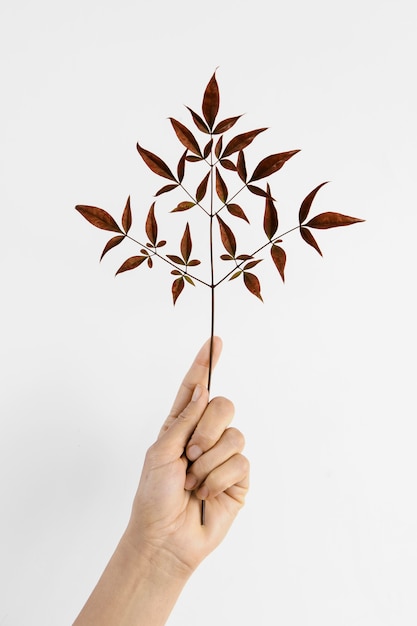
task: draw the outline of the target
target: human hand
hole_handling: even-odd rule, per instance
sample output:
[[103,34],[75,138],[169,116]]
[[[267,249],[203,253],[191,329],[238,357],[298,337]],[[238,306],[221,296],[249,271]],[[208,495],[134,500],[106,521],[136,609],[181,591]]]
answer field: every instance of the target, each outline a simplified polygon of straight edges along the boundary
[[[145,552],[153,561],[160,562],[161,568],[173,568],[177,574],[188,577],[197,566],[223,539],[244,502],[249,484],[249,463],[241,453],[244,446],[244,438],[240,431],[229,426],[234,414],[233,404],[225,398],[219,397],[209,400],[206,386],[208,377],[210,341],[207,341],[197,355],[181,385],[169,415],[163,424],[157,440],[147,452],[139,486],[133,505],[131,517],[125,535],[125,540],[142,556]],[[213,344],[213,367],[218,360],[222,345],[221,340],[215,336]],[[201,525],[201,500],[206,502],[205,526]]]

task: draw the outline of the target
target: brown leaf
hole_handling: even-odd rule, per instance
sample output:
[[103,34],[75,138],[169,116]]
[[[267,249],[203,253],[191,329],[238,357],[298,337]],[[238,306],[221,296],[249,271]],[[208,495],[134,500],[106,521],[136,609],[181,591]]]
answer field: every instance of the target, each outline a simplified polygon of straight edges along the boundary
[[156,246],[158,248],[165,246],[167,242],[166,240],[162,240],[158,242]]
[[307,217],[311,207],[313,201],[316,195],[320,188],[324,186],[329,181],[327,181],[320,184],[307,195],[301,204],[299,211],[299,220],[300,226],[304,222]]
[[194,121],[199,130],[207,134],[210,132],[206,124],[202,118],[190,108],[187,105],[186,109],[187,108],[191,114]]
[[236,240],[234,235],[229,226],[217,215],[217,219],[219,224],[221,239],[224,246],[227,252],[234,258],[236,251]]
[[222,260],[234,260],[234,259],[231,255],[227,254],[224,254],[220,255],[220,257]]
[[271,155],[263,159],[258,165],[255,169],[251,178],[250,182],[262,179],[274,173],[280,169],[290,158],[299,152],[299,150],[294,150],[292,151],[284,152],[276,154]]
[[201,261],[197,259],[192,259],[194,260],[190,260],[187,265],[190,266],[196,266],[202,263],[201,262]]
[[191,277],[186,274],[183,275],[185,276],[183,276],[186,281],[190,284],[194,286],[195,286],[195,284],[193,280],[192,281]]
[[303,226],[300,226],[300,233],[302,237],[306,243],[313,247],[321,256],[323,256],[321,251],[315,239],[310,230],[309,230]]
[[240,119],[241,115],[238,116],[230,117],[218,123],[213,131],[213,134],[218,134],[223,133],[227,131],[234,126],[235,123]]
[[143,148],[137,143],[137,149],[142,158],[148,167],[155,173],[162,177],[167,178],[174,181],[176,180],[170,169],[162,159],[153,153]]
[[186,161],[191,162],[198,162],[203,160],[203,157],[199,157],[192,155],[187,155],[186,160]]
[[195,206],[195,203],[190,201],[182,201],[184,202],[180,202],[171,212],[179,212],[188,210]]
[[185,230],[180,245],[181,253],[186,264],[188,261],[191,253],[192,247],[192,241],[190,233],[189,223],[187,222]]
[[271,245],[271,256],[274,263],[284,283],[285,281],[285,277],[284,273],[286,261],[286,253],[282,247],[275,245]]
[[257,259],[259,260],[254,260],[249,262],[244,266],[243,270],[245,271],[251,269],[261,262],[263,260],[261,259]]
[[154,213],[155,202],[151,206],[146,220],[145,229],[150,242],[154,246],[156,246],[157,240],[158,229],[156,219]]
[[210,129],[212,129],[218,112],[220,99],[218,85],[215,76],[215,72],[214,72],[205,90],[203,98],[202,109],[204,117]]
[[333,212],[325,212],[318,215],[313,218],[307,223],[305,225],[311,228],[322,229],[326,229],[330,228],[350,225],[356,223],[363,222],[364,220],[357,218]]
[[104,256],[109,250],[113,248],[119,244],[124,240],[125,236],[123,235],[117,235],[108,241],[101,255],[100,260],[101,261]]
[[242,270],[239,270],[233,274],[230,278],[229,281],[236,279],[238,277],[242,274]]
[[238,174],[242,181],[246,183],[247,177],[247,173],[245,159],[244,154],[242,150],[240,150],[239,153],[237,161],[237,170]]
[[236,171],[236,167],[234,163],[230,160],[221,158],[220,163],[224,168],[229,170],[232,171]]
[[250,292],[257,297],[262,301],[263,301],[260,290],[260,284],[258,278],[254,274],[245,271],[243,276],[245,285]]
[[270,194],[268,191],[265,191],[261,188],[257,186],[248,184],[247,189],[252,193],[256,195],[274,200],[274,199]]
[[173,304],[175,305],[176,302],[184,287],[184,280],[182,276],[176,279],[175,279],[172,285],[172,290]]
[[248,260],[253,258],[253,255],[241,254],[236,257],[237,260],[241,260],[243,261]]
[[222,157],[226,157],[238,151],[242,150],[252,143],[252,142],[256,136],[268,128],[262,128],[240,134],[235,137],[228,143],[223,152]]
[[178,184],[171,184],[164,186],[155,193],[155,197],[167,192],[168,192],[178,187]]
[[227,204],[227,209],[229,213],[236,217],[238,217],[244,220],[248,223],[249,223],[249,221],[246,215],[243,210],[239,205],[232,203],[231,204]]
[[132,221],[132,217],[130,201],[130,196],[129,196],[126,203],[124,211],[122,217],[122,225],[126,234],[127,234],[131,227]]
[[84,205],[77,205],[75,208],[85,219],[98,228],[105,230],[110,231],[121,233],[123,232],[119,227],[116,222],[110,214],[104,210],[100,208],[92,206]]
[[183,182],[182,181],[184,177],[185,169],[185,164],[187,152],[187,150],[185,150],[180,159],[177,166],[177,174],[179,182]]
[[152,258],[148,257],[147,262],[149,268],[152,268],[153,266],[153,262]]
[[219,159],[222,148],[223,141],[223,137],[221,135],[220,137],[216,144],[215,149],[215,156]]
[[210,175],[209,171],[207,174],[201,182],[198,187],[196,191],[196,198],[197,202],[201,202],[205,196],[207,191],[207,187]]
[[185,265],[184,261],[179,256],[175,255],[167,254],[166,256],[174,263],[181,265]]
[[216,168],[216,191],[219,198],[223,203],[227,203],[228,191],[226,184],[221,176],[217,167]]
[[[278,228],[278,214],[274,204],[271,198],[267,197],[265,201],[265,206],[264,219],[263,223],[264,231],[269,240],[271,240],[275,234]],[[270,188],[268,183],[267,186],[267,193],[270,194]]]
[[117,269],[116,275],[123,272],[134,269],[135,268],[142,264],[149,257],[145,256],[132,256],[125,261],[118,270]]
[[198,144],[194,136],[188,128],[178,121],[173,118],[169,118],[176,134],[181,143],[189,150],[201,158],[201,152]]
[[207,144],[204,149],[203,152],[203,156],[206,160],[210,154],[213,144],[213,139],[211,139]]

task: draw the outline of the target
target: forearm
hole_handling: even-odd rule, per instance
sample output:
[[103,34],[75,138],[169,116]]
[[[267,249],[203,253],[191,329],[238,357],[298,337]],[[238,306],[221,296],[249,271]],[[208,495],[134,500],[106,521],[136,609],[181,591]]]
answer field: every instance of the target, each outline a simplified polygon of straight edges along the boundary
[[161,553],[154,557],[151,551],[145,550],[141,553],[131,548],[128,540],[124,536],[115,551],[100,579],[73,626],[164,626],[189,576],[180,570],[176,571],[171,562],[164,563]]

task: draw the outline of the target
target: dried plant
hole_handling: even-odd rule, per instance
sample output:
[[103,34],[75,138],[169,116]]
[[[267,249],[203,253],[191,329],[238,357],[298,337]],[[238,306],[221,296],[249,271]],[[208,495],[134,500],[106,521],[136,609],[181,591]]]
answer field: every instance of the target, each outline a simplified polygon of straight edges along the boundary
[[[120,226],[108,212],[95,206],[77,205],[76,209],[92,224],[98,228],[116,233],[105,245],[100,260],[112,249],[127,239],[138,245],[140,254],[130,257],[118,268],[116,275],[145,264],[152,269],[156,260],[165,263],[174,277],[172,285],[172,296],[174,305],[186,285],[196,286],[196,282],[211,291],[211,339],[213,339],[215,318],[215,290],[223,281],[240,279],[250,293],[262,300],[260,281],[254,270],[262,260],[259,255],[269,247],[271,259],[281,278],[285,280],[286,253],[281,244],[284,236],[298,229],[302,240],[323,255],[312,231],[350,225],[364,220],[333,212],[323,212],[309,219],[310,209],[317,193],[326,183],[319,184],[302,200],[298,214],[298,225],[278,235],[279,218],[275,200],[268,180],[263,188],[258,181],[267,179],[283,167],[299,150],[275,153],[262,159],[249,176],[247,172],[245,152],[256,137],[267,129],[261,128],[239,134],[228,140],[224,136],[237,124],[241,114],[218,121],[220,98],[215,72],[205,88],[202,103],[202,115],[187,107],[196,128],[204,139],[199,142],[190,129],[174,118],[169,118],[173,129],[184,149],[176,167],[176,174],[159,156],[137,144],[138,153],[152,172],[169,181],[154,194],[156,198],[175,191],[181,193],[180,200],[171,203],[171,213],[199,212],[206,217],[208,230],[208,269],[206,278],[196,268],[203,263],[192,255],[193,245],[190,223],[187,222],[175,254],[163,252],[168,240],[159,238],[159,225],[155,214],[156,200],[151,205],[145,221],[146,238],[137,241],[129,234],[132,224],[130,195],[123,210]],[[238,220],[249,224],[247,205],[263,203],[263,241],[247,252],[238,251],[236,237],[229,223]],[[184,183],[192,168],[198,168],[201,177],[201,165],[204,169],[202,179],[192,187]],[[220,277],[216,276],[215,261],[219,242],[225,249],[220,256],[225,268]],[[236,198],[243,192],[249,192],[245,201],[237,205]],[[208,385],[210,389],[212,367],[210,358]]]

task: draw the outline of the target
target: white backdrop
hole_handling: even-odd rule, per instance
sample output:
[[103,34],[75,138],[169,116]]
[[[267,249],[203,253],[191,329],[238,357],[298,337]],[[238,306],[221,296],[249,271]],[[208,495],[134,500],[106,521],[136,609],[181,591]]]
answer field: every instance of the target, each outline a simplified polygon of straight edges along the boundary
[[1,271],[0,626],[48,626],[71,624],[99,576],[125,526],[147,447],[152,443],[183,374],[209,330],[208,295],[202,288],[189,289],[172,309],[169,274],[162,268],[136,270],[115,278],[114,272],[131,251],[114,249],[99,266],[98,258],[108,237],[85,222],[72,208],[78,203],[97,204],[118,217],[130,192],[138,230],[161,180],[146,169],[135,149],[136,140],[174,164],[181,153],[167,117],[190,121],[183,104],[199,109],[204,88],[217,65],[224,117],[244,113],[237,132],[269,126],[253,145],[253,159],[296,147],[303,150],[271,180],[284,221],[295,224],[300,200],[318,183],[331,180],[316,199],[315,212],[333,210],[367,219],[364,224],[317,234],[323,260],[294,234],[287,238],[288,267],[285,287],[273,268],[262,268],[264,305],[235,282],[218,291],[217,331],[224,339],[224,353],[213,382],[213,393],[230,396],[236,407],[235,425],[245,433],[253,481],[246,505],[222,546],[203,564],[185,590],[170,619],[169,625],[255,624],[295,626],[416,626],[417,548],[415,353],[416,114],[414,1],[410,0],[294,1],[193,1],[73,0],[69,2],[2,0],[0,12],[1,78],[0,153]]

